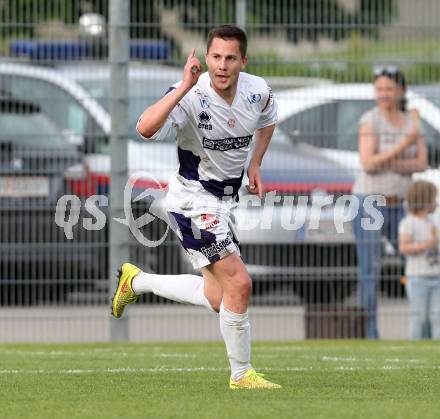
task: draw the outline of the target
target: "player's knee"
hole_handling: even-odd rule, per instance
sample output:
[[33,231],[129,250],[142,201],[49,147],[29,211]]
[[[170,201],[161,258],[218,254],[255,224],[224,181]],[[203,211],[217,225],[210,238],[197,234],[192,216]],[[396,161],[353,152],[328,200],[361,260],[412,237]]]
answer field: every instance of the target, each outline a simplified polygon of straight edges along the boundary
[[250,277],[246,269],[243,264],[236,264],[235,266],[231,266],[231,270],[228,273],[229,278],[228,282],[237,293],[244,295],[249,295],[252,289],[252,282]]
[[235,289],[237,293],[241,298],[243,300],[248,300],[252,290],[252,283],[251,279],[247,273],[246,274],[238,276],[235,281]]

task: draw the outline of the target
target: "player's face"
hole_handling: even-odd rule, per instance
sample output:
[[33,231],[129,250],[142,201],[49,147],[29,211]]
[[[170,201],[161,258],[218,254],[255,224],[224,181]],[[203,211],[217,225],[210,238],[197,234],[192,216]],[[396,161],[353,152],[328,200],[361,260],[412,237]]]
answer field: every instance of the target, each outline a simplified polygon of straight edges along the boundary
[[206,63],[208,68],[208,72],[214,89],[220,94],[235,91],[240,71],[243,70],[247,62],[247,57],[242,57],[239,47],[239,43],[237,40],[233,39],[224,40],[220,38],[213,38],[211,45],[205,56]]
[[374,81],[375,93],[376,99],[379,107],[383,109],[390,109],[399,107],[399,101],[403,94],[403,89],[393,80],[385,76],[380,76]]

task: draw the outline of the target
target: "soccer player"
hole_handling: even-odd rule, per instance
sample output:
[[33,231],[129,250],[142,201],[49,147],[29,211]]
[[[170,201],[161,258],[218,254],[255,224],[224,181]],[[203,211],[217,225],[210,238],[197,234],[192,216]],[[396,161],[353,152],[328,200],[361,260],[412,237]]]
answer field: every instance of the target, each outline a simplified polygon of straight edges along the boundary
[[137,130],[145,139],[158,140],[166,137],[172,128],[176,129],[179,169],[170,181],[167,197],[167,207],[171,224],[195,269],[201,270],[203,277],[194,275],[158,275],[143,272],[132,264],[124,263],[118,273],[119,282],[112,304],[112,314],[117,318],[121,317],[126,305],[136,301],[139,294],[150,292],[178,302],[202,306],[219,313],[220,329],[224,339],[231,368],[230,388],[279,388],[280,386],[265,379],[254,370],[250,362],[250,324],[247,311],[252,285],[251,279],[241,258],[234,224],[233,209],[237,206],[238,192],[242,182],[244,167],[254,137],[253,152],[247,171],[249,180],[248,191],[263,196],[263,187],[260,174],[260,166],[274,130],[277,119],[277,108],[270,89],[262,78],[242,72],[247,63],[247,37],[241,29],[231,24],[213,28],[208,35],[205,59],[208,71],[202,74],[202,66],[192,49],[184,68],[182,81],[171,87],[166,95],[143,112],[137,124]]

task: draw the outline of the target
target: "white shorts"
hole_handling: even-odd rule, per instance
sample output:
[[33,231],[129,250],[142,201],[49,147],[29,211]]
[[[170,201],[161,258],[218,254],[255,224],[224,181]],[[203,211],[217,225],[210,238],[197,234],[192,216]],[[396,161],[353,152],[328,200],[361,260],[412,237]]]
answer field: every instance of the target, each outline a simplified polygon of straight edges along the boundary
[[183,184],[180,179],[170,183],[167,199],[168,213],[171,227],[177,235],[189,258],[194,268],[199,269],[221,259],[234,252],[240,255],[239,242],[237,237],[233,210],[237,206],[236,202],[221,201],[194,184]]

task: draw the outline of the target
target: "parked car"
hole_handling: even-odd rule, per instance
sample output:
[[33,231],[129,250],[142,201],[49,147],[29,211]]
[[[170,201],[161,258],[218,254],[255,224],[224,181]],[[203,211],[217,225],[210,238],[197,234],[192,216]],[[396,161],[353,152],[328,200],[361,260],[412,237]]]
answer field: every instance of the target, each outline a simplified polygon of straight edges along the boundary
[[[61,71],[32,65],[17,63],[0,63],[0,87],[15,97],[28,99],[36,103],[45,114],[63,128],[61,134],[70,145],[81,155],[76,164],[68,168],[65,173],[67,194],[75,194],[83,200],[94,194],[108,195],[110,175],[109,137],[110,133],[110,116],[108,110],[92,97],[93,95]],[[160,161],[153,154],[162,155],[162,147],[169,151],[168,144],[155,144],[154,149],[148,147],[146,142],[134,137],[134,122],[133,125],[133,139],[128,142],[129,174],[147,168],[149,172],[153,171],[160,179],[168,179],[168,174],[175,169],[175,153],[165,153],[165,158]],[[169,85],[177,79],[177,70],[154,66],[148,70],[148,84],[145,74],[141,83],[146,93],[142,100],[142,104],[136,104],[137,108],[131,114],[139,113],[139,106],[144,106],[161,96]],[[98,241],[101,251],[92,264],[82,264],[93,268],[93,279],[88,282],[96,285],[106,297],[108,278],[108,223]],[[131,247],[134,261],[148,267],[161,265],[154,254],[148,254],[133,240]],[[149,200],[134,205],[133,212],[140,216],[144,212]],[[84,232],[77,225],[73,232],[73,243],[80,241],[82,234],[92,234]],[[64,231],[56,226],[52,215],[52,225],[62,237]],[[92,86],[99,91],[107,82],[99,83]],[[149,160],[139,163],[139,156],[149,155]],[[146,227],[153,235],[158,228],[151,225]],[[108,96],[100,99],[108,107]],[[159,173],[165,163],[167,174]],[[140,87],[136,84],[133,92],[140,92]],[[71,252],[72,264],[75,264],[74,252]],[[110,73],[104,72],[104,82]],[[92,71],[101,73],[98,67]],[[137,69],[133,69],[130,74],[137,73]],[[167,80],[165,74],[172,74]],[[172,161],[168,166],[166,161]],[[55,202],[52,207],[55,212]],[[104,212],[107,207],[101,207]],[[142,188],[146,184],[141,182]]]
[[56,205],[58,198],[67,192],[65,178],[65,172],[81,161],[81,154],[68,141],[67,137],[41,109],[38,105],[30,101],[15,98],[3,90],[0,96],[0,276],[0,299],[2,304],[27,304],[47,301],[48,296],[63,298],[65,292],[79,286],[83,280],[93,277],[93,262],[100,250],[102,240],[88,233],[78,232],[76,242],[68,241],[54,223]]

